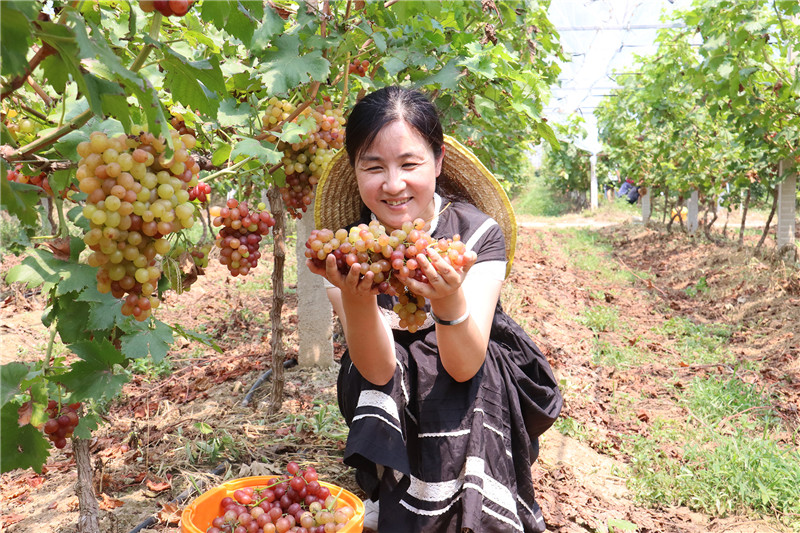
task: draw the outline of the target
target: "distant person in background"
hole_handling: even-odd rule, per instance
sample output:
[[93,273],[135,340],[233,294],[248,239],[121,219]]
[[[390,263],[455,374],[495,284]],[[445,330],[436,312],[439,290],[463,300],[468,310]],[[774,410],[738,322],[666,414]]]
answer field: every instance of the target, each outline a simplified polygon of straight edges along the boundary
[[617,193],[617,198],[625,198],[628,203],[632,204],[636,203],[639,197],[638,187],[635,184],[630,178],[626,178],[625,182],[622,185]]

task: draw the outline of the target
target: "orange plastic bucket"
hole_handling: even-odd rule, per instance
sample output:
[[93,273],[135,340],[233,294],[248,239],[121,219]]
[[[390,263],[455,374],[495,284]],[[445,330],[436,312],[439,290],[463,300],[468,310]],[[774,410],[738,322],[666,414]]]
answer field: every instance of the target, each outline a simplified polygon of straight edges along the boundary
[[[199,496],[183,510],[181,517],[181,533],[205,533],[211,525],[212,520],[220,514],[220,506],[224,497],[232,497],[236,490],[248,487],[259,487],[268,486],[276,480],[278,476],[254,476],[231,480],[207,491]],[[337,507],[348,505],[353,508],[355,514],[340,532],[345,533],[362,533],[365,510],[363,502],[353,493],[341,487],[325,482],[320,481],[320,485],[327,487],[333,496],[338,496],[340,503]]]

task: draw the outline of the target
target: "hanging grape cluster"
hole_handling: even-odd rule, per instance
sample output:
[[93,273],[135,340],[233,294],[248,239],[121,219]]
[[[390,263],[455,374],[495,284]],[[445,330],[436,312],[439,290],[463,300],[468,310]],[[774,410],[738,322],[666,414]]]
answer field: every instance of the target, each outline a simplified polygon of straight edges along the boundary
[[[344,126],[346,122],[341,109],[334,108],[329,98],[324,98],[322,104],[313,108],[309,107],[305,109],[293,120],[307,132],[301,138],[299,142],[292,144],[285,149],[282,162],[286,177],[286,186],[279,189],[289,214],[298,220],[313,200],[313,189],[325,168],[332,158],[336,150],[342,148],[344,141]],[[274,143],[278,141],[278,137],[268,131],[276,129],[297,110],[293,103],[273,97],[269,100],[262,124],[264,131],[268,133],[267,140]]]
[[159,300],[153,295],[162,274],[158,259],[169,251],[171,246],[165,237],[171,233],[192,227],[195,221],[195,205],[190,201],[189,188],[196,186],[200,168],[190,153],[196,141],[193,136],[172,131],[173,155],[166,157],[166,139],[138,131],[134,134],[109,137],[104,132],[92,132],[89,140],[79,144],[77,150],[81,158],[76,174],[80,190],[88,195],[83,213],[91,225],[83,240],[93,253],[88,257],[88,264],[98,268],[97,279],[99,291],[124,299],[122,313],[142,321],[151,315],[151,309],[158,306]]
[[220,208],[216,205],[211,214],[214,218],[213,225],[217,227],[222,227],[216,239],[216,246],[220,248],[219,262],[227,267],[232,276],[246,275],[256,266],[261,256],[259,249],[261,240],[275,224],[275,220],[267,210],[263,203],[258,205],[256,210],[250,211],[247,202],[239,202],[232,198],[227,201],[226,207]]
[[[8,170],[5,178],[9,181],[32,185],[38,187],[44,193],[49,196],[53,196],[53,192],[49,180],[47,173],[43,171],[33,175],[26,175],[23,171],[23,166],[19,164],[12,169]],[[61,197],[66,199],[69,191],[77,191],[74,184],[61,192]]]
[[402,228],[387,234],[386,229],[377,221],[352,227],[349,231],[345,229],[333,231],[329,229],[313,230],[306,243],[305,256],[313,261],[316,266],[323,268],[328,255],[334,255],[340,272],[346,275],[354,264],[359,264],[362,277],[369,271],[373,271],[373,286],[381,293],[395,294],[398,300],[392,310],[399,316],[399,326],[414,332],[424,323],[427,317],[424,298],[415,294],[399,280],[398,273],[426,284],[427,278],[418,264],[417,255],[437,253],[449,264],[461,268],[465,263],[466,246],[457,234],[451,239],[434,239],[424,231],[425,221],[418,219],[413,222],[405,222]]
[[307,533],[334,533],[343,529],[355,515],[355,511],[350,505],[342,504],[329,488],[319,482],[317,473],[313,467],[301,468],[296,462],[292,461],[287,464],[287,473],[278,477],[270,485],[262,487],[246,487],[235,491],[232,497],[224,497],[220,504],[220,514],[213,519],[206,533],[281,533],[293,531],[303,531]]
[[66,439],[71,437],[75,428],[79,422],[78,410],[82,407],[80,402],[67,405],[60,405],[54,400],[49,400],[46,412],[48,419],[45,423],[43,429],[47,437],[54,445],[57,449],[63,449],[66,445]]

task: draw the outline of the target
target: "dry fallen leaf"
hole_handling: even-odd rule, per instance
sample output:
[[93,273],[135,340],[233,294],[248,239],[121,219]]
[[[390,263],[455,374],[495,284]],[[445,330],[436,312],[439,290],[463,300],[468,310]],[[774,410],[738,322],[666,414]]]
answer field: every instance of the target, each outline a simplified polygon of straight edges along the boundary
[[147,478],[146,485],[148,489],[154,492],[162,492],[170,489],[171,487],[170,483],[165,481],[154,481]]
[[98,504],[100,509],[108,511],[121,506],[125,504],[123,501],[113,498],[102,492],[101,496],[101,500]]
[[26,518],[26,515],[18,514],[9,514],[0,516],[0,524],[5,528],[22,520]]
[[161,503],[162,509],[158,513],[158,518],[160,522],[169,525],[178,524],[180,521],[180,512],[176,503]]

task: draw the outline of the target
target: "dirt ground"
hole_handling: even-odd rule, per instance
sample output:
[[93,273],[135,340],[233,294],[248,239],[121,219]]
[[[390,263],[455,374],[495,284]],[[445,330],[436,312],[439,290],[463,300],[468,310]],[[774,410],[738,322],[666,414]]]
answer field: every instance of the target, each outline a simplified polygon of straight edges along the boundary
[[[636,523],[640,532],[705,532],[752,533],[788,531],[768,518],[745,516],[713,517],[682,507],[647,507],[637,501],[627,485],[627,458],[619,449],[623,435],[646,434],[653,415],[683,419],[686,415],[663,402],[668,380],[724,371],[723,367],[682,361],[668,339],[652,333],[652,328],[671,316],[684,316],[700,323],[720,322],[740,325],[729,347],[738,359],[763,361],[761,374],[751,377],[768,383],[778,391],[776,409],[796,427],[800,394],[800,274],[735,248],[616,221],[591,228],[614,244],[608,262],[639,277],[634,284],[610,281],[576,268],[562,244],[565,234],[551,227],[521,227],[514,267],[504,289],[503,302],[508,313],[527,328],[567,388],[563,414],[591,429],[589,441],[563,436],[552,428],[541,438],[541,456],[533,468],[539,501],[551,532],[606,532],[609,518]],[[269,313],[271,304],[269,257],[246,281],[230,279],[215,262],[190,292],[169,296],[159,314],[160,320],[210,335],[222,349],[221,354],[195,341],[178,340],[171,353],[172,368],[161,377],[137,373],[125,387],[123,397],[114,403],[91,445],[103,532],[180,532],[176,517],[185,504],[174,501],[187,489],[212,486],[223,478],[208,473],[227,462],[226,478],[280,471],[289,459],[316,465],[322,479],[358,492],[350,470],[341,464],[343,437],[335,420],[335,369],[286,368],[283,409],[276,415],[266,415],[271,384],[263,385],[247,408],[240,404],[253,383],[271,365]],[[62,452],[55,449],[42,474],[17,470],[2,475],[2,529],[11,533],[74,533],[78,517],[74,461],[69,444]],[[593,364],[591,354],[592,332],[574,319],[600,299],[615,305],[632,329],[616,342],[646,343],[653,356],[647,365],[627,370]],[[45,302],[38,293],[4,285],[1,308],[2,362],[40,358],[47,336],[39,320]],[[290,286],[282,313],[287,357],[296,356],[296,299]],[[607,408],[616,393],[637,391],[636,418],[616,419]],[[685,289],[704,276],[711,290],[701,298],[689,298]],[[5,272],[15,259],[6,258],[1,269]],[[344,348],[336,343],[336,359]]]

